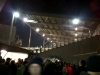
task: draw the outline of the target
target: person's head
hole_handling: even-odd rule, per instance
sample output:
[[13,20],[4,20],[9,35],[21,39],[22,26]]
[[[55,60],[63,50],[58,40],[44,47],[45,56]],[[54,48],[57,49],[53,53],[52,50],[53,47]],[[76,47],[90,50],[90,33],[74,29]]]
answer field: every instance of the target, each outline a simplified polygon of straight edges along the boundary
[[95,56],[97,55],[93,56],[90,56],[87,61],[87,70],[90,75],[100,75],[100,56]]
[[69,62],[69,66],[72,66],[71,62],[70,64]]
[[59,62],[59,66],[62,66],[62,64],[63,63]]
[[22,61],[19,57],[18,62],[18,63],[22,63]]
[[28,68],[30,75],[40,75],[42,70],[42,66],[43,62],[42,58],[41,58],[37,56],[36,56],[32,58],[29,63]]
[[86,65],[86,61],[85,60],[81,60],[79,63],[79,66],[81,66],[85,67]]
[[12,59],[11,64],[15,64],[15,61],[13,60]]
[[2,59],[2,63],[4,64],[5,63],[5,59]]
[[11,58],[7,58],[6,61],[7,62],[9,62],[10,64]]
[[65,65],[62,69],[63,74],[64,73],[67,73],[67,70]]
[[23,64],[23,65],[27,67],[28,65],[28,61],[24,61]]
[[52,62],[48,59],[44,62],[45,67],[46,66]]
[[24,60],[29,62],[30,60],[30,58],[24,58],[26,59]]
[[66,65],[66,62],[64,62],[64,65]]
[[23,63],[23,59],[21,59],[21,63]]

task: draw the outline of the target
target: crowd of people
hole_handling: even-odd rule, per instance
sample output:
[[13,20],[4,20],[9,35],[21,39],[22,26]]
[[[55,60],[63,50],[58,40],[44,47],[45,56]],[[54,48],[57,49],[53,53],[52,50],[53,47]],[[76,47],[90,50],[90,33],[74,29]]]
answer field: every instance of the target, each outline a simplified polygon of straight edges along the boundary
[[47,59],[43,61],[43,59],[42,58],[38,56],[34,56],[34,57],[30,59],[26,58],[23,62],[23,60],[19,58],[17,63],[16,64],[14,60],[11,60],[11,58],[7,58],[5,62],[5,59],[2,59],[2,57],[0,57],[0,75],[100,75],[100,56],[96,55],[95,56],[91,56],[86,60],[88,61],[82,60],[79,62],[79,65],[69,63],[60,61],[60,62],[55,61],[55,63],[48,59]]

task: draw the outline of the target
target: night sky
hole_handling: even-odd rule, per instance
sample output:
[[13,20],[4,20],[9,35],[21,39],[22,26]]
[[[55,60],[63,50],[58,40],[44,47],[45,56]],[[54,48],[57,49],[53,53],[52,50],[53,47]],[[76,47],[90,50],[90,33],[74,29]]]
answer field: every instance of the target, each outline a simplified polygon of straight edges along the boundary
[[[79,17],[82,16],[80,17],[85,17],[100,18],[100,0],[7,0],[7,2],[6,2],[4,7],[3,8],[2,12],[0,12],[0,23],[6,24],[10,25],[12,16],[12,12],[16,10],[22,12],[37,12],[42,13],[57,14],[67,15]],[[19,35],[22,40],[23,38],[23,46],[28,46],[29,31],[29,27],[19,19],[15,19],[14,25],[16,26],[17,30],[16,35]],[[43,43],[43,38],[38,34],[34,31],[32,31],[32,35],[31,46],[33,47],[37,46],[41,46]]]

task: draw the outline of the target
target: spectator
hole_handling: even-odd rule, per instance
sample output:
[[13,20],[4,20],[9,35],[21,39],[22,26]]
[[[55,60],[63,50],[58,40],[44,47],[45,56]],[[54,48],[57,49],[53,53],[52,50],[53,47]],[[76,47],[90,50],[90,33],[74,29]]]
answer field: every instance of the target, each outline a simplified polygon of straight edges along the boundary
[[62,70],[58,75],[68,75],[66,68],[66,66],[64,66]]
[[2,59],[2,64],[5,64],[5,59]]
[[30,59],[31,58],[25,58],[25,61],[28,61],[29,64]]
[[56,65],[49,60],[46,60],[44,64],[43,74],[46,75],[56,75],[57,73],[56,69]]
[[21,64],[23,64],[23,59],[21,59]]
[[9,67],[10,65],[10,63],[11,59],[9,58],[7,58],[5,64],[5,65]]
[[10,65],[11,75],[16,75],[17,71],[17,67],[14,60],[10,62],[12,63]]
[[73,70],[70,63],[68,64],[67,65],[67,71],[68,75],[73,75]]
[[62,72],[63,67],[63,63],[59,62],[56,64],[57,75],[58,74],[60,73],[58,72]]
[[25,71],[23,75],[41,75],[42,73],[42,65],[43,61],[40,57],[36,56],[34,57],[30,60],[28,67],[25,69]]
[[72,69],[73,67],[73,71],[75,74],[76,68],[76,64],[73,64]]
[[20,67],[22,63],[22,59],[19,58],[17,64],[16,63],[17,67],[18,69]]
[[87,72],[86,63],[86,61],[85,60],[81,60],[79,63],[79,67],[76,69],[75,74],[76,75],[81,75],[79,74],[83,71]]
[[10,75],[10,69],[8,68],[9,67],[4,64],[4,60],[0,58],[0,75]]
[[28,66],[28,61],[24,61],[20,68],[18,68],[17,73],[17,75],[23,75],[24,72],[26,67]]
[[[24,72],[23,75],[28,75],[29,74],[28,69],[28,67],[26,67]],[[29,58],[25,58],[25,61],[29,61],[27,62],[29,63],[31,59]]]
[[44,68],[51,63],[51,61],[47,59],[48,60],[45,60],[44,64]]
[[100,56],[90,56],[87,61],[87,73],[84,71],[81,72],[80,75],[100,75]]

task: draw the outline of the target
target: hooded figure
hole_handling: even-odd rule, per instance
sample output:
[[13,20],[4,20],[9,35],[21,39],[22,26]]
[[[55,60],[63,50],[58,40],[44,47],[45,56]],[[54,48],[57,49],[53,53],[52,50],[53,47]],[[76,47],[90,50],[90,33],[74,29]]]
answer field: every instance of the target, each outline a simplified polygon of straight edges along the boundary
[[87,61],[87,72],[82,71],[80,74],[81,75],[100,75],[100,56],[95,56],[97,55],[94,56],[90,56]]
[[36,56],[32,58],[29,63],[28,66],[24,72],[24,74],[22,75],[41,75],[42,71],[42,66],[43,62],[42,58],[38,57],[40,56]]

